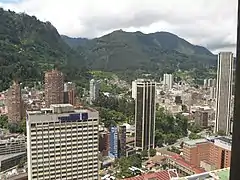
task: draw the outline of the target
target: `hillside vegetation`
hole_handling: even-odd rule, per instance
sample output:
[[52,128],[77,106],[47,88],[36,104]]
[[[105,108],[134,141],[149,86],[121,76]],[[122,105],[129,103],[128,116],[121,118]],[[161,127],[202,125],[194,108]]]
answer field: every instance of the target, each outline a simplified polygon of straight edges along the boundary
[[181,38],[173,34],[166,32],[159,32],[148,34],[144,34],[141,32],[125,32],[121,30],[118,30],[104,36],[90,40],[75,38],[68,38],[64,35],[64,40],[72,47],[84,52],[88,58],[87,63],[90,69],[109,71],[143,70],[149,72],[173,72],[179,69],[183,70],[196,69],[204,70],[216,66],[216,57],[206,48],[192,44]]
[[[13,79],[17,79],[21,81],[27,81],[31,82],[41,80],[44,71],[55,67],[59,68],[65,72],[68,79],[73,75],[72,71],[73,67],[78,71],[84,66],[84,58],[80,52],[76,52],[65,43],[55,28],[48,22],[42,22],[33,16],[29,16],[23,13],[21,15],[11,11],[6,11],[0,8],[0,86],[0,91],[7,89]],[[73,76],[80,76],[77,72]]]

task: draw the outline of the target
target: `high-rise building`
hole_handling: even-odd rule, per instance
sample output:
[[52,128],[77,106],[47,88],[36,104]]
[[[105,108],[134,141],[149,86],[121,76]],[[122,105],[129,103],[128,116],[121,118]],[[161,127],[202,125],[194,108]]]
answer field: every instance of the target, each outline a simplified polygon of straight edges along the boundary
[[172,74],[164,74],[163,80],[163,84],[166,88],[167,89],[172,89],[173,83],[173,78]]
[[204,79],[204,82],[203,87],[206,88],[207,88],[208,84],[208,80],[206,79]]
[[200,110],[196,110],[196,113],[195,111],[194,116],[195,124],[201,127],[205,127],[204,128],[208,127],[208,123],[209,115],[208,111],[207,111],[203,109],[198,109]]
[[101,152],[102,156],[108,156],[109,150],[109,132],[103,131],[104,132],[100,132],[99,137],[99,151]]
[[111,126],[110,129],[110,145],[109,152],[109,156],[116,158],[118,158],[118,130],[117,126]]
[[63,73],[57,70],[51,70],[53,71],[46,72],[45,75],[45,99],[46,107],[50,107],[51,104],[63,104],[64,100],[64,77]]
[[9,121],[13,123],[17,123],[21,121],[23,117],[22,113],[23,113],[22,105],[21,88],[19,83],[14,81],[12,86],[8,89],[7,95],[7,99],[8,117]]
[[90,93],[89,91],[90,95],[90,104],[92,104],[94,100],[95,101],[99,96],[100,85],[100,81],[92,79],[90,82]]
[[136,81],[132,81],[132,98],[135,99],[136,99],[137,90]]
[[119,134],[118,133],[119,141],[119,157],[126,156],[126,126],[122,125],[123,126],[119,126],[118,130]]
[[230,123],[231,121],[231,109],[232,111],[231,104],[232,94],[233,66],[234,60],[233,53],[229,52],[220,52],[218,56],[217,80],[216,99],[216,109],[215,124],[214,133],[221,132],[225,134],[229,134],[230,129],[231,125]]
[[64,103],[67,104],[72,104],[74,106],[76,103],[76,96],[75,98],[76,89],[75,84],[72,82],[66,82],[68,83],[64,83]]
[[214,87],[210,87],[210,99],[214,100],[216,97],[216,88]]
[[98,121],[99,117],[99,113],[92,109],[74,109],[72,105],[68,104],[55,104],[50,106],[50,108],[46,108],[39,111],[27,111],[27,145],[28,175],[28,179],[34,180],[47,179],[54,179],[58,180],[67,179],[72,179],[81,180],[85,179],[98,180],[98,131],[99,125]]
[[140,79],[136,81],[137,87],[137,93],[135,103],[135,147],[140,150],[148,150],[155,147],[155,121],[156,103],[155,99],[156,91],[156,82],[155,82],[151,80],[144,79]]

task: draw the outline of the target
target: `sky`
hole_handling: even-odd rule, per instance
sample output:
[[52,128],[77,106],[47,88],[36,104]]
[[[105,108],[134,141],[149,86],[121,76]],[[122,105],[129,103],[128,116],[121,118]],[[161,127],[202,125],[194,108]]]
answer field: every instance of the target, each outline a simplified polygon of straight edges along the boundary
[[222,51],[231,51],[235,53],[236,40],[237,0],[0,0],[0,7],[18,12],[24,12],[30,15],[34,15],[39,19],[43,21],[50,21],[57,29],[60,33],[72,37],[78,37],[95,38],[119,29],[130,32],[141,31],[144,33],[150,33],[160,31],[167,31],[175,34],[194,44],[206,47],[215,53]]

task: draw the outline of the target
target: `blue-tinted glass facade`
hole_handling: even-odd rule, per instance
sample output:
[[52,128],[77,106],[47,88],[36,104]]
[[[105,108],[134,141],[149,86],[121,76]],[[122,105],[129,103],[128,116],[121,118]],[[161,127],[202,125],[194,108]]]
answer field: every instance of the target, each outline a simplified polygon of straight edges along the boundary
[[110,131],[110,143],[109,156],[111,156],[117,158],[118,156],[118,130],[116,126],[111,126]]

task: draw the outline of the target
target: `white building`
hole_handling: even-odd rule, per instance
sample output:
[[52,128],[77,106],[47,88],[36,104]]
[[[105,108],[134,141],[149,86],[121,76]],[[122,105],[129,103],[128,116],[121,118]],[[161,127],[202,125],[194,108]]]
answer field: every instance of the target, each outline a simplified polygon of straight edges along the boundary
[[72,105],[68,104],[58,104],[54,105],[51,105],[50,108],[39,111],[27,111],[27,143],[28,175],[28,179],[32,180],[51,179],[61,180],[65,179],[80,180],[98,180],[98,123],[99,113],[92,109],[84,109],[74,110]]
[[90,92],[89,90],[90,98],[90,104],[92,104],[92,102],[96,100],[99,96],[100,86],[100,82],[101,81],[92,79],[90,82]]
[[172,74],[164,74],[163,80],[163,84],[166,88],[167,89],[172,89],[173,83],[173,78]]
[[132,98],[135,99],[136,99],[137,93],[137,85],[136,81],[132,81]]

